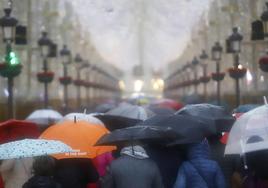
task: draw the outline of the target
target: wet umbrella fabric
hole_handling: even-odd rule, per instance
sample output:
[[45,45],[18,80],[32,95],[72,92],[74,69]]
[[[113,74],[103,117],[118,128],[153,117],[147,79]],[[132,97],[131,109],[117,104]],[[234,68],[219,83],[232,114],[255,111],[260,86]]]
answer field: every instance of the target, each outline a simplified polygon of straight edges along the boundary
[[101,136],[109,132],[105,127],[89,123],[85,121],[76,121],[78,122],[70,121],[64,121],[64,122],[54,125],[50,127],[41,134],[40,138],[44,139],[53,140],[59,140],[67,144],[73,148],[75,152],[57,155],[53,156],[58,159],[71,158],[93,158],[104,153],[109,152],[115,149],[115,147],[102,146],[98,147],[94,146],[94,145]]
[[26,119],[27,120],[35,123],[39,125],[43,125],[45,126],[49,125],[54,124],[61,120],[63,117],[60,113],[54,110],[48,109],[40,109],[31,113]]
[[244,114],[236,121],[231,130],[229,136],[227,144],[225,150],[225,154],[242,154],[255,151],[268,149],[268,131],[267,133],[268,127],[268,105],[264,105],[262,106],[254,109]]
[[73,120],[80,121],[85,121],[93,124],[100,125],[104,126],[102,121],[100,121],[97,117],[96,119],[93,115],[81,113],[70,113],[66,115],[65,115],[61,121],[61,122],[66,121],[75,121]]
[[175,110],[173,110],[168,108],[158,107],[150,106],[147,108],[157,115],[171,115],[175,113]]
[[116,108],[106,113],[106,114],[94,116],[99,119],[104,123],[106,128],[111,131],[118,129],[129,127],[133,126],[142,121],[154,115],[154,113],[142,107],[129,104],[125,103],[123,103]]
[[182,135],[184,137],[178,138],[173,142],[168,145],[186,144],[193,143],[197,143],[203,140],[210,132],[210,130],[205,126],[203,122],[195,118],[190,116],[180,115],[171,115],[167,116],[161,115],[157,115],[137,125],[146,126],[154,126],[167,127],[171,127],[178,135]]
[[226,112],[224,108],[219,106],[204,103],[202,104],[188,105],[175,113],[177,114],[186,115],[194,117],[199,119],[205,122],[204,125],[208,127],[211,131],[211,135],[216,134],[223,132],[226,132],[230,130],[235,120],[236,119]]
[[7,143],[0,145],[0,160],[11,159],[17,159],[31,157],[32,157],[55,154],[68,152],[72,152],[72,148],[62,142],[53,140],[35,139],[25,139],[23,140],[15,141]]
[[169,140],[175,140],[173,139],[179,136],[170,128],[164,127],[135,126],[136,127],[132,127],[121,129],[116,130],[112,132],[101,137],[96,144],[97,145],[116,145],[128,142],[140,141],[147,142],[156,142],[160,141],[161,142]]
[[40,134],[40,133],[36,124],[28,121],[11,119],[11,120],[6,121],[1,123],[0,126],[0,144],[21,139],[30,138],[38,138]]

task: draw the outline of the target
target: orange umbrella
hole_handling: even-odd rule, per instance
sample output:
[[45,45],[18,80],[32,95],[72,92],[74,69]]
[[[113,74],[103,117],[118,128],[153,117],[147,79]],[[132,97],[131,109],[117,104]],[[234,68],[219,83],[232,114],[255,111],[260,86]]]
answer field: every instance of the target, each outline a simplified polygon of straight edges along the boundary
[[93,146],[98,140],[101,137],[105,134],[110,132],[106,128],[102,126],[89,123],[85,121],[79,121],[75,122],[71,121],[66,121],[61,123],[60,123],[50,127],[47,130],[41,134],[40,138],[44,139],[57,140],[61,141],[72,147],[76,152],[61,154],[55,155],[56,159],[73,158],[93,158],[104,153],[109,152],[115,149],[115,147],[103,146]]

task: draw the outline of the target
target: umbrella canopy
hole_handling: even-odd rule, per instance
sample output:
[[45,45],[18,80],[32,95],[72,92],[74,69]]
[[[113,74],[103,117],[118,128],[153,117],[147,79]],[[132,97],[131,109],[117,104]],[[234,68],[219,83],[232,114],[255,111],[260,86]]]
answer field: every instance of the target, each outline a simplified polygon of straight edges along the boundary
[[12,120],[10,120],[0,123],[0,144],[1,144],[12,141],[28,138],[39,138],[37,137],[41,134],[40,133],[36,124],[28,121],[11,119]]
[[118,107],[111,110],[106,113],[108,115],[115,116],[119,116],[132,119],[145,120],[154,115],[154,113],[149,110],[142,107],[125,103],[122,104],[118,106]]
[[246,105],[241,105],[239,106],[235,109],[234,109],[233,113],[245,113],[256,108],[262,106],[258,104],[244,104]]
[[112,103],[104,103],[106,104],[101,104],[96,107],[94,111],[98,113],[105,113],[117,107],[116,106],[116,105]]
[[79,113],[70,113],[66,115],[65,115],[62,120],[63,121],[67,121],[65,120],[72,121],[86,121],[90,123],[98,125],[103,125],[104,127],[103,123],[104,122],[102,122],[97,118],[96,118],[93,116],[89,114]]
[[208,127],[211,131],[211,134],[217,134],[223,132],[229,131],[231,128],[235,120],[235,118],[226,112],[226,110],[222,107],[205,103],[202,104],[188,105],[175,113],[178,114],[190,116],[197,118],[205,122],[204,125]]
[[154,113],[149,110],[142,107],[129,104],[125,103],[123,103],[116,108],[110,111],[105,114],[99,115],[94,116],[99,119],[103,122],[107,129],[111,131],[118,129],[129,127],[133,126],[142,121],[154,115]]
[[167,108],[160,107],[148,106],[149,111],[150,110],[157,115],[171,115],[175,113],[175,110],[174,110]]
[[54,110],[48,109],[40,109],[31,113],[26,119],[27,120],[35,123],[39,125],[49,125],[54,124],[62,119],[63,117],[60,113]]
[[32,157],[55,154],[69,152],[73,152],[72,148],[65,144],[59,141],[52,140],[34,139],[23,139],[25,140],[15,141],[11,142],[0,145],[0,160],[11,159],[17,159],[31,157]]
[[227,144],[225,150],[225,154],[243,154],[249,152],[261,150],[268,149],[268,131],[267,133],[268,127],[268,105],[264,105],[264,106],[259,107],[244,114],[238,119],[237,120],[233,126],[230,132]]
[[172,145],[183,144],[193,143],[197,143],[201,141],[209,134],[210,130],[205,126],[203,122],[197,119],[190,116],[180,115],[170,115],[166,116],[162,115],[157,115],[137,125],[148,126],[149,126],[171,127],[177,134],[182,136],[183,137],[178,138],[173,142],[168,145]]
[[155,101],[150,105],[154,107],[165,108],[173,110],[177,110],[176,111],[182,108],[183,106],[184,105],[176,101],[169,99],[165,99],[166,98],[162,99],[159,99]]
[[161,141],[161,142],[169,140],[169,141],[177,137],[178,136],[171,128],[165,127],[156,127],[150,126],[152,127],[146,126],[134,126],[136,127],[132,127],[121,129],[116,130],[101,137],[96,144],[97,145],[116,145],[128,142],[132,143],[136,141],[151,142],[157,142]]
[[109,132],[106,128],[101,126],[89,123],[85,121],[76,121],[78,122],[70,121],[66,121],[49,127],[46,131],[41,134],[40,138],[51,140],[59,140],[71,146],[77,152],[68,153],[54,156],[58,159],[69,158],[94,158],[99,155],[111,151],[116,148],[112,147],[98,146],[99,147],[94,146],[94,145],[100,137]]

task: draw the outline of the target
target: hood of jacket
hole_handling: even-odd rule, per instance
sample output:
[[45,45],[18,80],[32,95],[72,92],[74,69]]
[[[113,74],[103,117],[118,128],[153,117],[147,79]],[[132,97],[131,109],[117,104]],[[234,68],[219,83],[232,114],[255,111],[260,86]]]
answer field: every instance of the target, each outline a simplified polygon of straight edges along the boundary
[[144,159],[149,158],[149,157],[143,147],[136,145],[135,146],[131,146],[125,147],[121,150],[120,154],[122,155],[126,155],[137,159]]
[[201,142],[196,144],[192,144],[188,147],[187,152],[187,156],[189,160],[200,159],[210,159],[210,150],[209,145],[206,139]]

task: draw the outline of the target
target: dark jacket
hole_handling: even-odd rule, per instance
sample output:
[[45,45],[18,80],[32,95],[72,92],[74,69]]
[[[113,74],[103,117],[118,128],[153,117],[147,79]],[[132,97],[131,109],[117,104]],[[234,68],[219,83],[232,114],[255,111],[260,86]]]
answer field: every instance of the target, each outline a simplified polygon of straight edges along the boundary
[[[159,170],[157,166],[154,162],[147,158],[148,159],[138,159],[130,156],[124,155],[123,155],[111,163],[110,168],[107,175],[109,176],[110,174],[112,183],[108,183],[114,188],[163,188],[161,177]],[[103,187],[101,188],[105,188],[107,187]]]
[[181,164],[182,164],[183,158],[181,155],[182,152],[176,147],[162,147],[158,145],[156,146],[151,145],[145,148],[150,158],[151,159],[156,163],[159,168],[162,177],[163,183],[165,188],[172,188],[176,180],[176,177]]
[[55,178],[57,182],[59,182],[62,187],[63,188],[86,188],[87,184],[89,183],[93,183],[97,182],[99,177],[98,173],[90,159],[61,159],[56,162],[56,167]]
[[209,159],[209,149],[208,145],[206,141],[203,141],[203,142],[199,144],[195,144],[191,145],[188,149],[187,154],[188,161],[184,162],[181,166],[178,173],[176,182],[174,186],[174,188],[226,188],[225,183],[224,177],[218,164],[214,161]]
[[23,186],[22,188],[61,188],[61,187],[52,177],[42,176],[34,176],[28,180]]

